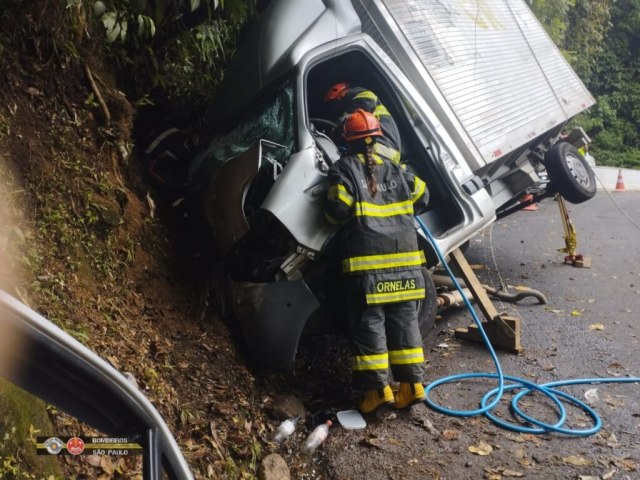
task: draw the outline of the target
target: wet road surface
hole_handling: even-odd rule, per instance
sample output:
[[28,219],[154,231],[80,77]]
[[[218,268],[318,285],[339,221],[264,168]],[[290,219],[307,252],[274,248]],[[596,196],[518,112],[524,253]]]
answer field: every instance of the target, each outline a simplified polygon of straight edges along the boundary
[[[593,200],[581,205],[569,205],[570,214],[578,233],[578,252],[592,257],[592,268],[577,268],[563,264],[563,255],[555,250],[564,246],[563,229],[556,201],[547,199],[536,212],[521,212],[501,220],[473,240],[466,256],[482,281],[497,288],[507,286],[511,293],[524,286],[540,290],[549,298],[549,305],[539,305],[531,298],[516,305],[495,301],[496,309],[523,318],[522,342],[525,349],[521,355],[498,353],[505,373],[542,383],[572,378],[640,376],[638,313],[640,309],[640,249],[638,244],[640,217],[640,192],[614,193],[613,198],[631,219],[626,218],[605,192],[599,192]],[[586,394],[603,421],[603,429],[593,436],[576,438],[556,434],[532,435],[515,433],[496,427],[483,417],[457,418],[442,415],[421,404],[402,412],[386,410],[367,416],[368,428],[353,432],[334,427],[328,440],[306,468],[294,474],[295,478],[375,479],[489,479],[516,478],[539,479],[640,479],[640,385],[618,384],[564,388],[584,401]],[[468,325],[472,319],[465,310],[443,312],[426,344],[428,381],[447,375],[469,371],[495,371],[491,360],[482,346],[453,338],[453,329]],[[432,396],[451,408],[476,408],[481,397],[494,386],[492,381],[476,380],[440,388]],[[522,402],[525,411],[544,421],[556,422],[553,407],[539,395],[531,395]],[[569,427],[586,428],[592,424],[588,416],[569,406]],[[505,401],[497,414],[511,418]]]

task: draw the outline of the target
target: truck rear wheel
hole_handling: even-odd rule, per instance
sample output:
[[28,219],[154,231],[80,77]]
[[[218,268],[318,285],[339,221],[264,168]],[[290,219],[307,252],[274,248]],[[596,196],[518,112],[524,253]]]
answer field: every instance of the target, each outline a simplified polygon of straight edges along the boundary
[[418,319],[420,331],[423,341],[425,341],[435,321],[436,314],[437,300],[436,296],[437,294],[435,286],[429,270],[423,267],[421,270],[424,278],[425,288],[425,299],[419,302],[418,307]]
[[561,142],[552,146],[545,156],[545,164],[550,181],[550,188],[554,191],[561,194],[567,201],[576,204],[584,202],[592,198],[596,193],[596,185],[594,172],[583,157],[574,146],[566,142]]

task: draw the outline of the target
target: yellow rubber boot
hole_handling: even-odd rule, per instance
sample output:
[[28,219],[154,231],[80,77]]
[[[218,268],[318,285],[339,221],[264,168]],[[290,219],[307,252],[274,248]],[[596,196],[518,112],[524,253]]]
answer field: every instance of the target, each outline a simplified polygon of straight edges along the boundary
[[382,388],[366,390],[363,397],[358,404],[358,408],[361,413],[371,413],[381,406],[393,403],[394,401],[394,396],[390,386],[387,385]]
[[425,393],[423,385],[420,383],[407,383],[401,382],[398,390],[395,395],[395,408],[402,409],[408,407],[425,399]]

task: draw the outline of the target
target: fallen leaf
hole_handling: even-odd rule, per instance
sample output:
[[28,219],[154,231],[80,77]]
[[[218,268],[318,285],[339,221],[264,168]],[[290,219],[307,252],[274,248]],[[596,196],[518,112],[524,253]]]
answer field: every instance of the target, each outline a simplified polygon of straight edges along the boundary
[[524,439],[523,439],[521,435],[518,434],[518,435],[511,433],[506,432],[504,435],[506,438],[517,443],[522,443],[526,440]]
[[525,441],[529,441],[533,442],[537,444],[540,444],[541,442],[538,436],[531,434],[520,434],[521,438]]
[[102,469],[106,474],[111,475],[115,472],[115,467],[110,457],[106,456],[103,456],[100,461],[100,465]]
[[612,462],[617,466],[623,468],[628,471],[635,471],[637,468],[637,463],[630,458],[612,458]]
[[574,455],[566,457],[562,457],[563,462],[569,465],[580,467],[585,466],[591,466],[593,463],[593,461],[578,455]]
[[99,455],[95,455],[91,454],[93,455],[88,455],[80,457],[84,460],[84,461],[92,466],[97,467],[101,466],[100,465],[101,458]]
[[604,402],[613,408],[617,408],[624,405],[624,401],[616,399],[605,393],[604,398]]
[[526,467],[530,467],[534,465],[534,463],[532,459],[526,458],[524,458],[520,460],[519,459],[518,463],[523,466]]
[[519,478],[524,476],[524,473],[512,470],[506,469],[502,472],[502,474],[504,477],[508,477]]
[[116,470],[121,474],[125,473],[125,472],[127,469],[126,461],[124,457],[120,457],[117,462],[117,466]]
[[616,472],[617,471],[615,468],[610,471],[602,476],[602,480],[607,480],[611,479]]
[[459,431],[455,430],[444,430],[443,432],[443,436],[445,440],[450,441],[458,440],[460,433]]
[[582,315],[582,313],[578,310],[574,310],[571,312],[571,316],[577,317],[578,316]]
[[107,359],[111,365],[117,369],[121,369],[121,366],[119,360],[114,356],[106,356]]
[[484,266],[486,265],[478,264],[471,264],[469,265],[472,270],[479,270],[487,268]]
[[542,363],[542,369],[545,371],[550,371],[555,369],[555,366],[547,359],[543,359],[541,363]]
[[26,90],[29,95],[34,96],[43,96],[43,94],[41,91],[34,87],[28,87]]
[[626,369],[619,363],[615,362],[611,364],[610,364],[607,370],[607,373],[615,377],[621,376],[621,375],[625,373]]
[[524,291],[522,292],[530,291],[530,288],[526,286],[522,285],[517,285],[513,287],[513,288],[518,291]]
[[588,326],[589,330],[596,331],[600,331],[604,330],[605,326],[601,323],[595,323]]
[[493,447],[485,442],[482,441],[481,440],[477,446],[473,445],[469,446],[468,449],[470,452],[481,456],[486,456],[492,453],[493,451]]
[[559,314],[564,314],[565,312],[564,310],[558,309],[552,309],[550,310],[552,313]]
[[440,436],[440,432],[435,428],[430,420],[426,419],[419,419],[416,423],[421,426],[426,430],[432,435],[437,437]]
[[599,476],[583,475],[579,475],[578,479],[581,480],[600,480],[600,478]]
[[371,448],[382,448],[382,443],[379,439],[375,438],[363,438],[359,443],[364,446]]
[[488,480],[501,480],[502,478],[503,477],[499,474],[495,474],[496,473],[492,474],[488,474],[488,476],[484,477]]

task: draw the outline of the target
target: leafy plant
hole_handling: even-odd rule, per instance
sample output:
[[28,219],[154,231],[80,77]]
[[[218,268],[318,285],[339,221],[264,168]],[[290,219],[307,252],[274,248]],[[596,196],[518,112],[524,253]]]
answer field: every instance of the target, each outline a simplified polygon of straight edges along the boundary
[[224,69],[235,48],[235,41],[241,26],[254,10],[254,0],[144,0],[131,1],[127,0],[98,0],[92,4],[92,11],[104,33],[108,49],[119,70],[125,74],[123,87],[132,99],[150,97],[154,103],[161,102],[190,107],[206,101],[222,77]]
[[640,80],[640,0],[533,0],[531,7],[555,42],[561,48],[576,71],[596,98],[597,104],[586,114],[581,115],[573,122],[583,126],[587,130],[598,125],[602,131],[594,140],[591,150],[599,164],[639,168],[640,161]]

